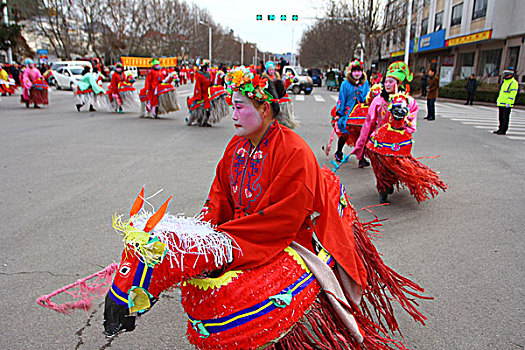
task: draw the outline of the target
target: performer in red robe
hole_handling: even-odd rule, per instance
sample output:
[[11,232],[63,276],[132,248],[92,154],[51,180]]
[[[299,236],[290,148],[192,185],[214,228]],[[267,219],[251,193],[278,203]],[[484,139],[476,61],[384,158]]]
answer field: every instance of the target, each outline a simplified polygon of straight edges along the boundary
[[110,85],[108,87],[107,94],[109,98],[110,103],[112,103],[115,107],[115,112],[123,113],[122,106],[122,99],[118,93],[118,89],[119,83],[125,79],[123,72],[123,67],[120,62],[115,65],[115,71],[112,76]]
[[212,84],[212,76],[208,70],[209,66],[209,61],[205,59],[201,64],[201,69],[195,73],[195,77],[194,94],[192,100],[199,101],[203,101],[203,106],[204,110],[200,110],[198,114],[196,112],[198,125],[202,127],[211,127],[211,125],[208,121],[210,114],[210,102],[209,89]]

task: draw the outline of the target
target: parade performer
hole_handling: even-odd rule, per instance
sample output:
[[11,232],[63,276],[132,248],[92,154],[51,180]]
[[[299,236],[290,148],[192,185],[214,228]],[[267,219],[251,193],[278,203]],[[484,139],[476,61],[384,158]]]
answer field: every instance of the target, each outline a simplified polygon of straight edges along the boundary
[[182,65],[180,70],[180,74],[181,84],[186,84],[188,79],[188,71],[185,65]]
[[25,104],[28,109],[30,104],[34,104],[34,108],[38,109],[40,104],[47,105],[48,103],[48,86],[42,76],[40,72],[36,67],[32,59],[26,59],[25,63],[27,67],[24,71],[22,77],[22,82],[23,90],[21,98],[21,103]]
[[99,106],[103,100],[104,94],[104,89],[97,83],[98,74],[91,73],[91,66],[85,66],[83,71],[81,80],[77,82],[77,89],[75,94],[77,101],[76,107],[78,112],[80,112],[81,107],[85,105],[89,105],[89,111],[96,111],[94,105]]
[[160,59],[154,58],[151,62],[152,66],[146,78],[145,87],[145,91],[147,91],[148,99],[146,104],[146,108],[153,117],[157,118],[161,115],[176,111],[180,109],[178,102],[178,99],[175,88],[172,83],[177,72],[168,73],[167,70],[160,67]]
[[211,75],[213,81],[213,85],[209,88],[210,110],[210,116],[207,123],[216,124],[225,117],[230,115],[232,110],[231,107],[231,100],[228,93],[224,87],[225,68],[221,68],[223,69],[219,69]]
[[119,82],[117,90],[122,102],[121,101],[121,106],[128,108],[136,108],[139,104],[139,97],[137,91],[133,85],[135,80],[131,71],[124,72],[124,79]]
[[[342,84],[340,90],[335,112],[336,116],[332,125],[338,137],[337,149],[335,153],[335,160],[340,163],[343,159],[343,149],[344,145],[354,146],[359,136],[367,111],[365,106],[363,106],[370,90],[369,84],[365,73],[364,73],[363,61],[355,60],[349,63],[345,81]],[[365,167],[370,165],[365,158],[359,158],[359,168]]]
[[[403,344],[388,335],[399,331],[392,304],[395,299],[417,321],[424,323],[425,318],[416,307],[415,298],[421,297],[422,288],[385,265],[369,237],[377,222],[361,224],[340,180],[327,168],[321,169],[311,149],[298,134],[279,124],[279,99],[285,91],[259,75],[255,76],[242,66],[229,73],[225,80],[233,94],[236,135],[230,140],[216,170],[216,175],[199,219],[179,217],[166,214],[169,199],[154,213],[143,208],[145,195],[143,189],[131,207],[129,221],[115,215],[112,226],[122,235],[126,246],[105,302],[104,323],[106,335],[112,336],[120,331],[135,329],[135,315],[148,311],[158,300],[162,291],[176,287],[181,288],[181,301],[188,318],[187,337],[198,349],[377,349],[404,348]],[[37,303],[64,313],[72,308],[90,306],[88,294],[78,303],[63,305],[52,304],[51,297],[71,286],[67,286],[58,291],[37,299]],[[108,276],[115,269],[113,265],[93,276],[111,282]],[[89,284],[90,291],[100,292],[97,285]]]
[[120,82],[125,79],[123,72],[123,67],[120,62],[115,65],[115,71],[112,76],[110,84],[107,89],[106,93],[109,98],[109,101],[112,106],[114,111],[119,113],[123,113],[122,106],[122,99],[118,92],[118,87]]
[[193,125],[196,121],[200,127],[209,127],[213,126],[208,121],[210,118],[210,110],[211,106],[210,101],[209,89],[212,84],[212,78],[208,70],[209,66],[209,60],[203,59],[201,62],[200,70],[195,74],[195,80],[194,93],[192,97],[188,97],[187,102],[190,115],[187,119],[187,125]]
[[377,183],[376,187],[380,195],[380,203],[387,203],[388,195],[393,193],[395,186],[399,189],[404,186],[408,187],[412,195],[420,202],[438,194],[438,189],[444,190],[448,187],[441,181],[436,173],[411,156],[412,142],[412,135],[416,129],[418,106],[416,100],[407,94],[397,94],[401,89],[400,84],[406,80],[410,82],[413,76],[405,62],[394,62],[389,67],[386,77],[384,89],[379,96],[375,97],[371,104],[359,138],[354,149],[350,154],[355,154],[359,159],[363,157],[365,150],[371,161]]
[[146,105],[148,101],[148,90],[145,86],[143,89],[141,89],[139,93],[140,107],[139,117],[142,118],[151,116],[149,111],[146,107]]
[[[279,99],[280,114],[281,116],[280,120],[283,125],[287,126],[292,129],[296,127],[299,123],[295,119],[292,100],[287,92],[283,97]],[[280,80],[281,78],[279,73],[276,69],[274,62],[268,61],[265,66],[266,70],[262,75],[266,78],[271,81]],[[286,73],[283,77],[283,82],[286,91],[293,82],[294,78],[291,73]]]
[[0,65],[0,92],[2,96],[11,95],[15,93],[16,85],[14,80],[9,73],[5,70],[3,65]]

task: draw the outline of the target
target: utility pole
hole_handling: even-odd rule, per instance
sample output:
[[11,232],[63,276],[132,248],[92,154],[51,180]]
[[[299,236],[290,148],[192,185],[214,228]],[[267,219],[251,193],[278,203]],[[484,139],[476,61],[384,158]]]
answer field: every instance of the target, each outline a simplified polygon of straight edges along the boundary
[[[7,4],[7,0],[3,0],[3,4],[4,6],[3,11],[4,22],[6,26],[9,26],[8,11]],[[11,42],[9,42],[9,46],[7,50],[7,56],[8,54],[7,60],[9,64],[12,64],[12,53]]]
[[409,64],[409,57],[410,51],[409,53],[410,45],[410,38],[411,34],[410,33],[411,29],[412,11],[413,0],[408,0],[408,14],[406,27],[405,48],[404,61],[408,66]]

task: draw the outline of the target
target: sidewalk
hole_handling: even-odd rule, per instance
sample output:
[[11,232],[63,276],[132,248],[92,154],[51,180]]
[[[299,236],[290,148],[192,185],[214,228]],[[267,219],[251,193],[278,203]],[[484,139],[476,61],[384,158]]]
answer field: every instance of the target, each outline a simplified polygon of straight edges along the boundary
[[[444,98],[438,97],[436,101],[437,102],[446,102],[455,103],[459,105],[464,105],[465,101],[465,100],[446,98]],[[493,107],[497,108],[496,103],[476,101],[475,100],[473,105],[474,105],[486,106]],[[426,103],[426,98],[419,95],[420,96],[414,98],[419,102],[417,103],[422,103],[422,102]],[[525,106],[521,105],[516,105],[512,108],[514,109],[525,110]]]

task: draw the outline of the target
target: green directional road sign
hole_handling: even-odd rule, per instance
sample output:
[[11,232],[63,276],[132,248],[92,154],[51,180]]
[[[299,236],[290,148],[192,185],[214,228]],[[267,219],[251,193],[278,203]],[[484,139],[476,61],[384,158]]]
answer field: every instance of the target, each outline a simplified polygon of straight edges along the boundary
[[298,19],[298,15],[293,15],[292,17],[292,21],[297,21]]
[[274,21],[275,19],[275,15],[268,15],[268,20],[270,21]]
[[263,16],[261,15],[256,15],[256,19],[257,21],[261,21],[263,18]]
[[281,15],[280,17],[281,21],[286,21],[287,16],[285,15]]

